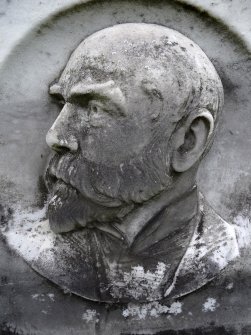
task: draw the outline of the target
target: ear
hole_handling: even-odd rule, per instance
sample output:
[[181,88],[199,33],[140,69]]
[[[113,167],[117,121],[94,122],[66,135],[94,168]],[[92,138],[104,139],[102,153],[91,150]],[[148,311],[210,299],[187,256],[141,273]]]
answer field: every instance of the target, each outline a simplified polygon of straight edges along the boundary
[[211,114],[207,109],[201,109],[196,112],[196,116],[193,112],[186,120],[182,126],[177,130],[173,136],[173,152],[171,164],[175,172],[183,172],[191,168],[200,158],[204,152],[207,146],[209,140],[214,129],[214,120]]

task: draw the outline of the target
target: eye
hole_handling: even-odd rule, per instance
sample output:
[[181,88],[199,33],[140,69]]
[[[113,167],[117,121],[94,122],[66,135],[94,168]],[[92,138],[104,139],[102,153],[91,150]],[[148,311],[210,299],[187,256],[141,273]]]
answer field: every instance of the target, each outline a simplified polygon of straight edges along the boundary
[[91,117],[92,114],[92,116],[99,113],[104,112],[104,107],[101,102],[95,101],[90,101],[88,104],[88,113]]
[[107,122],[107,118],[109,118],[109,114],[107,110],[105,105],[102,102],[102,101],[93,100],[88,103],[88,118],[90,126],[97,128],[103,127]]

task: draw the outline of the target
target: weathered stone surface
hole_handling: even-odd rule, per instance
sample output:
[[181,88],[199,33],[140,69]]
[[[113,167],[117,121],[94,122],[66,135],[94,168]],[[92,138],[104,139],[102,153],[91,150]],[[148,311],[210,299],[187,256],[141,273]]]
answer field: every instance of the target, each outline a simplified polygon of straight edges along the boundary
[[[57,15],[28,35],[1,67],[1,111],[3,139],[9,139],[0,146],[4,159],[1,163],[2,242],[0,312],[3,332],[55,334],[70,333],[110,333],[227,334],[250,333],[249,301],[250,255],[247,247],[250,243],[249,170],[250,149],[248,144],[250,135],[248,131],[250,88],[249,78],[250,54],[244,45],[214,20],[178,3],[156,2],[150,4],[113,1],[84,4]],[[64,99],[65,106],[47,135],[47,142],[56,153],[49,166],[46,182],[53,199],[49,206],[49,223],[44,221],[46,194],[43,177],[49,151],[41,140],[60,111],[52,98],[48,99],[48,85],[52,94]],[[206,199],[200,197],[194,183],[199,161],[210,146],[217,123],[217,112],[222,108],[221,85],[214,67],[222,80],[225,96],[225,105],[215,143],[205,159],[199,173],[198,184]],[[151,171],[158,171],[162,161],[158,159],[165,132],[173,141],[167,139],[166,172],[155,177],[143,170],[151,161],[158,162]],[[171,43],[177,61],[164,51],[157,35],[149,37],[157,29],[166,30],[169,39],[179,38]],[[158,122],[157,138],[143,165],[139,165],[142,149],[151,143],[151,137]],[[29,268],[20,257],[8,250],[10,246],[41,274],[61,287],[55,286]],[[84,41],[72,56],[59,81],[55,81],[67,62],[71,53],[83,39],[96,31],[100,31]],[[175,110],[191,113],[180,123]],[[87,142],[86,124],[92,132],[92,141]],[[155,62],[168,57],[168,67]],[[115,26],[128,21],[145,23],[120,26]],[[158,110],[167,111],[168,120],[164,120]],[[184,93],[194,87],[189,101]],[[149,23],[161,24],[175,30],[153,26]],[[66,177],[71,168],[77,178]],[[145,45],[141,51],[138,41],[145,39]],[[86,104],[85,95],[96,97]],[[196,54],[198,58],[189,68],[189,63]],[[199,51],[196,44],[202,48],[210,60]],[[125,47],[120,44],[123,39],[130,43]],[[190,40],[176,33],[177,30],[188,36]],[[200,86],[198,72],[205,81]],[[82,297],[103,302],[99,303],[86,300]],[[84,114],[89,108],[88,121]],[[101,29],[114,24],[115,28]],[[144,63],[148,70],[142,73]],[[96,171],[101,174],[94,178]],[[163,79],[166,70],[168,77]]]

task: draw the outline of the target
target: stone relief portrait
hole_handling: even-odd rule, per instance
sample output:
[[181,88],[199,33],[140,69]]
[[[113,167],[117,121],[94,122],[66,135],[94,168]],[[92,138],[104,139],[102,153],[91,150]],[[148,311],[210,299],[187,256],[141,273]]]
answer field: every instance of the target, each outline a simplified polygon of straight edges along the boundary
[[[46,136],[47,145],[55,152],[49,163],[46,174],[46,183],[51,196],[48,207],[48,217],[51,230],[57,234],[66,233],[63,237],[71,246],[66,256],[64,248],[58,250],[57,262],[63,271],[69,270],[66,284],[78,294],[89,299],[104,301],[151,301],[184,295],[201,287],[238,255],[238,246],[233,228],[210,207],[196,186],[196,175],[199,164],[212,144],[223,105],[224,95],[221,81],[213,65],[201,49],[192,41],[176,31],[157,25],[140,23],[117,25],[100,31],[90,36],[81,43],[73,53],[58,81],[50,85],[50,94],[62,104],[62,109]],[[60,275],[44,273],[60,284]],[[44,274],[43,256],[38,261],[38,268]]]
[[235,335],[238,329],[245,329],[244,335],[251,333],[250,314],[250,244],[251,238],[250,167],[250,73],[251,65],[249,48],[227,24],[187,4],[159,0],[150,4],[143,0],[133,3],[129,0],[89,1],[74,5],[70,3],[40,22],[28,32],[1,64],[0,54],[0,151],[3,158],[0,162],[0,254],[0,329],[13,334],[84,334],[148,334],[192,335],[196,334]]

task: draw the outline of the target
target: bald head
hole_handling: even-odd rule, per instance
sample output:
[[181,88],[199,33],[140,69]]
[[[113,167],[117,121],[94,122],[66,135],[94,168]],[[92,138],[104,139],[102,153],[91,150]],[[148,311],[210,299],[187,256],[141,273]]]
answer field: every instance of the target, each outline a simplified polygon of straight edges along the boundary
[[95,82],[100,83],[106,82],[112,79],[123,91],[125,95],[132,95],[132,90],[136,89],[137,93],[140,89],[147,94],[150,100],[161,101],[161,108],[170,120],[176,122],[193,110],[200,108],[205,108],[211,112],[216,123],[217,117],[222,108],[223,100],[223,91],[220,79],[214,67],[206,55],[195,43],[178,32],[162,26],[151,24],[129,24],[118,25],[104,29],[93,34],[84,40],[73,53],[61,78],[61,85],[66,86],[73,85],[79,82],[91,83]]

